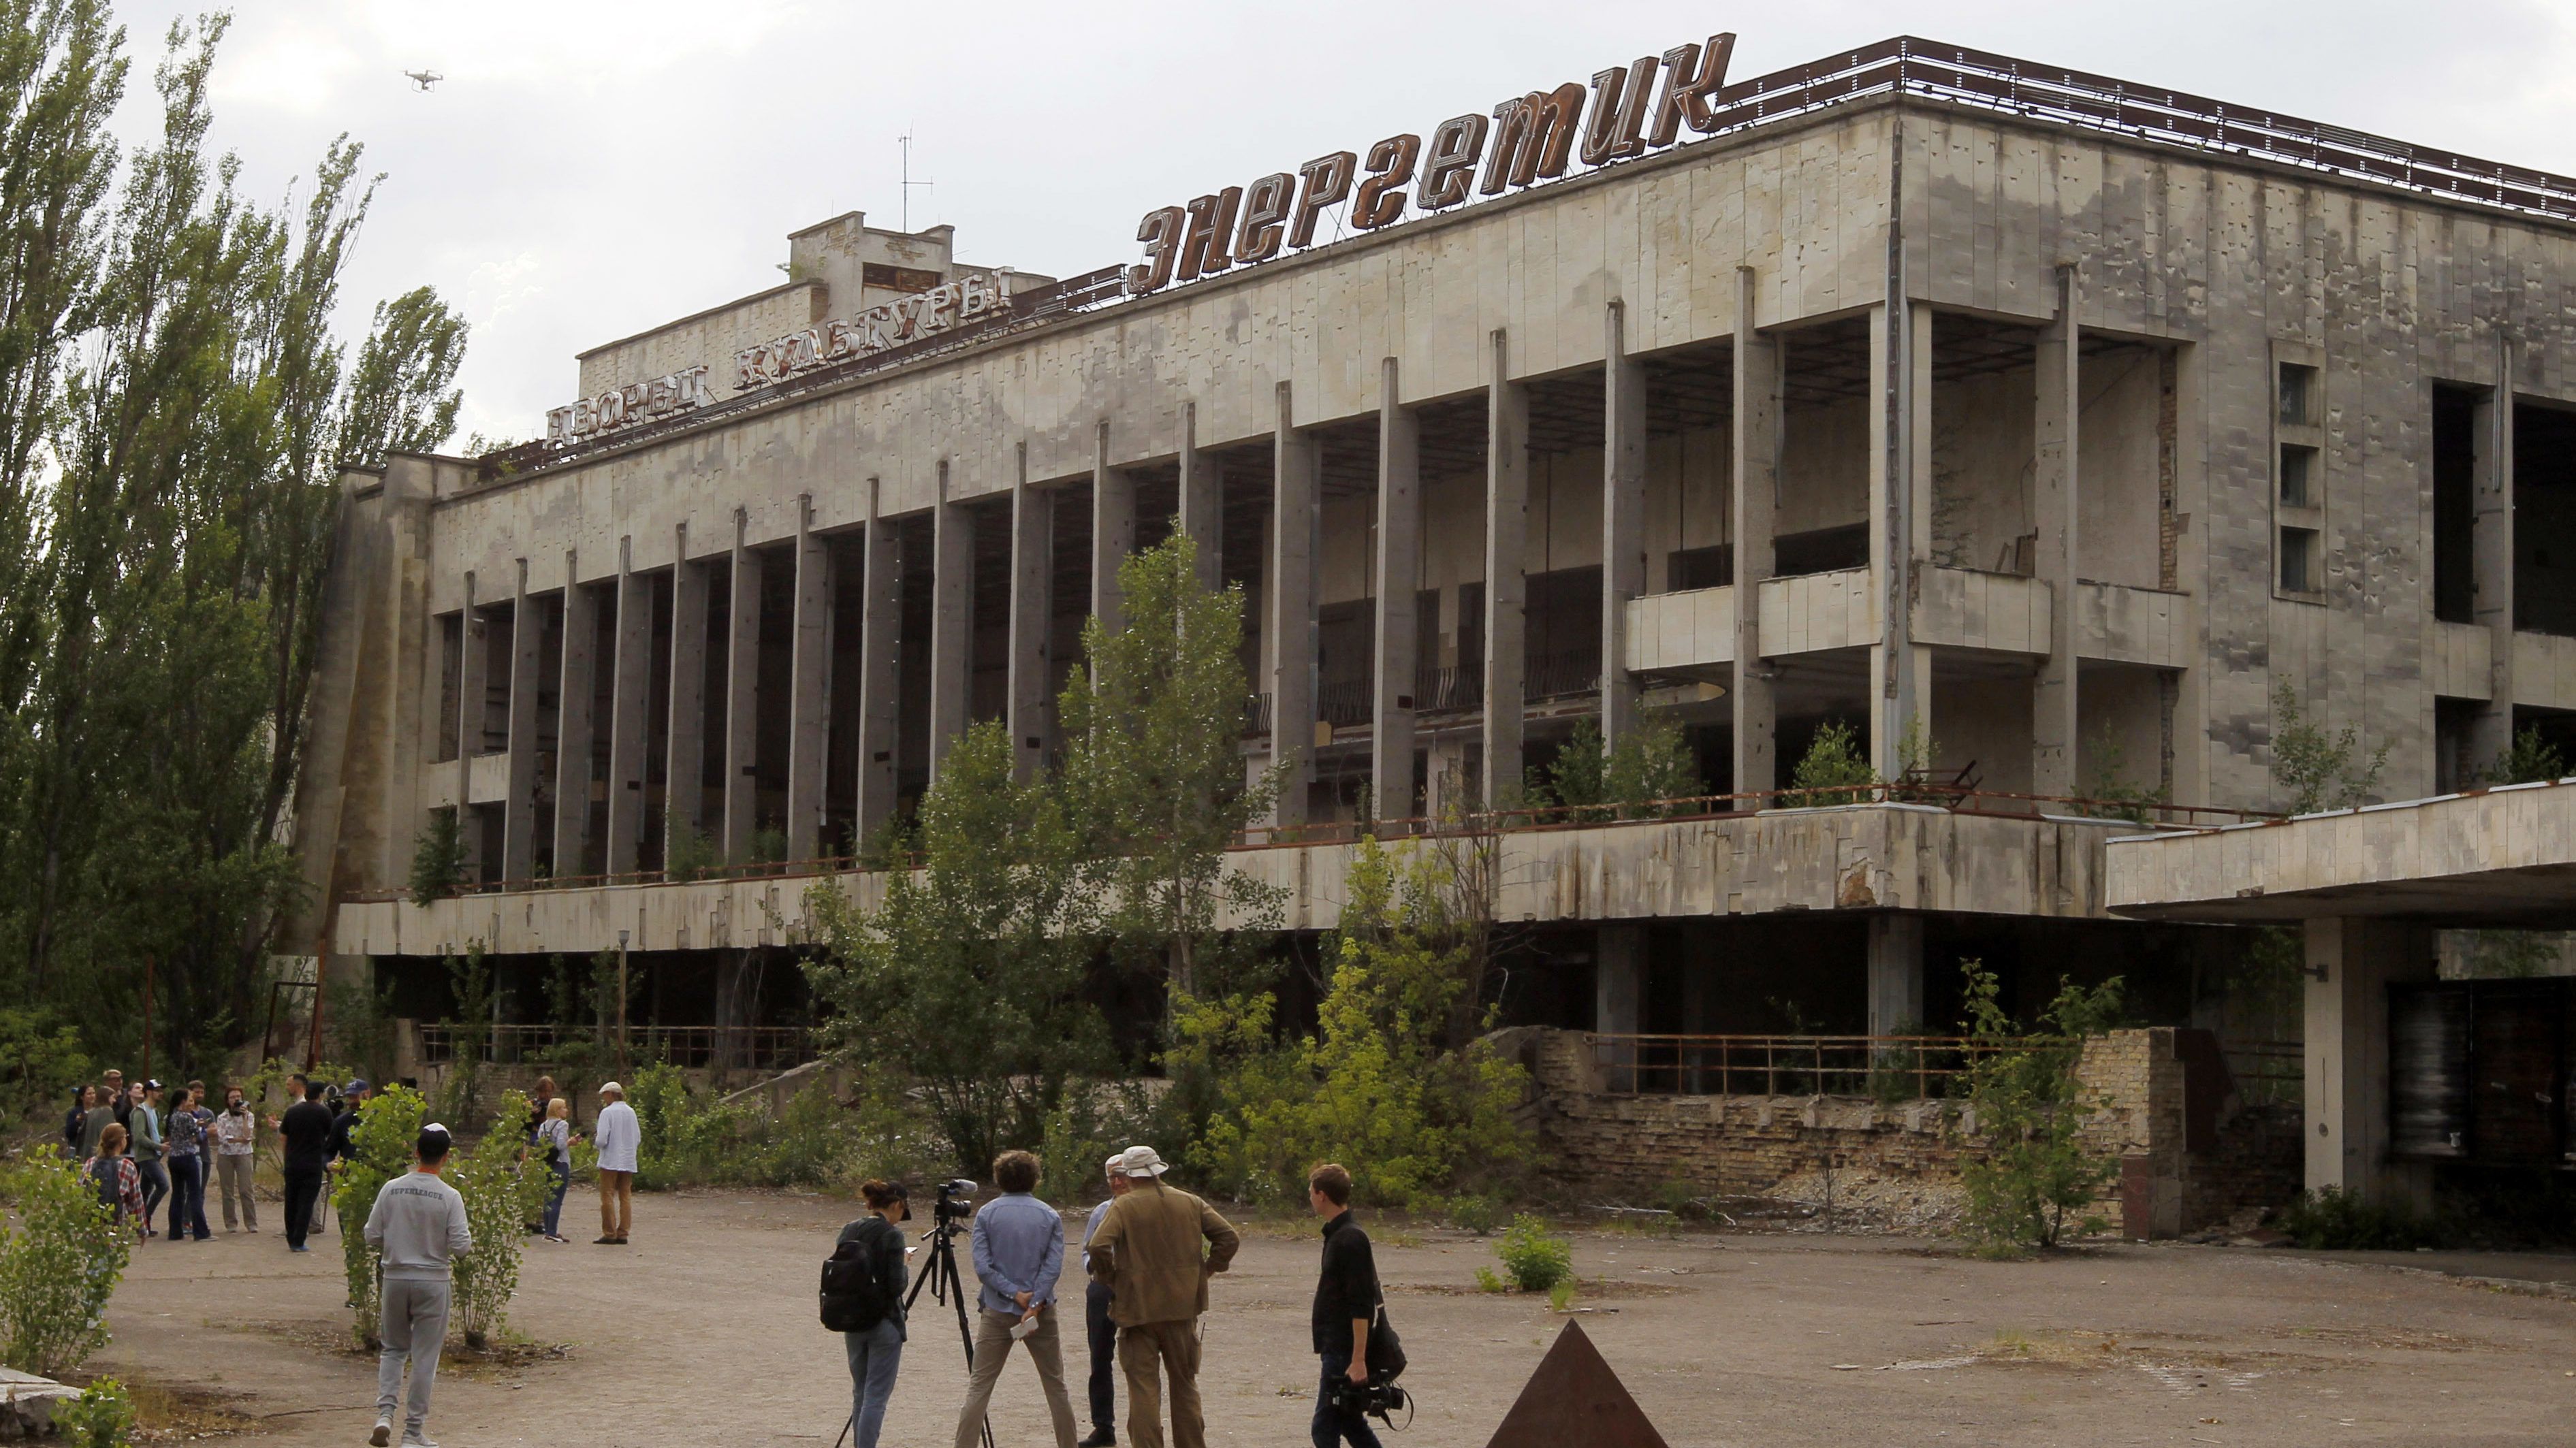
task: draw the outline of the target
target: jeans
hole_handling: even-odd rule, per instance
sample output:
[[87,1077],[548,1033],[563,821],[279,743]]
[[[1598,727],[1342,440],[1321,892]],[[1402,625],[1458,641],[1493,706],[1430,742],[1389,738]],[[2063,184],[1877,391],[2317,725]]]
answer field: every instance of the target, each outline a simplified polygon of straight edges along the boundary
[[219,1154],[216,1159],[217,1177],[216,1193],[221,1206],[227,1231],[235,1230],[237,1201],[240,1226],[257,1231],[256,1211],[253,1190],[253,1156],[246,1154]]
[[143,1222],[147,1232],[151,1227],[154,1213],[162,1201],[170,1196],[172,1189],[171,1178],[162,1160],[138,1160],[136,1164],[142,1181],[144,1200]]
[[1346,1352],[1324,1354],[1321,1360],[1322,1372],[1316,1408],[1311,1427],[1311,1440],[1316,1448],[1336,1448],[1337,1443],[1346,1440],[1354,1448],[1381,1448],[1381,1442],[1363,1414],[1338,1412],[1332,1403],[1336,1383],[1347,1384],[1350,1355]]
[[550,1195],[542,1217],[542,1231],[546,1237],[559,1236],[561,1211],[567,1194],[570,1177],[569,1164],[549,1161],[548,1167],[553,1183]]
[[285,1235],[290,1248],[303,1248],[312,1225],[316,1200],[323,1178],[322,1170],[312,1167],[289,1167],[284,1174]]
[[411,1380],[405,1408],[404,1440],[421,1440],[450,1310],[452,1283],[444,1280],[430,1281],[390,1279],[383,1281],[380,1321],[380,1354],[377,1408],[379,1418],[390,1420],[402,1391],[404,1362],[409,1361]]
[[884,1417],[896,1379],[904,1342],[901,1319],[890,1315],[868,1331],[843,1333],[852,1382],[853,1398],[853,1448],[877,1448]]
[[1088,1382],[1088,1405],[1091,1424],[1096,1430],[1111,1431],[1114,1425],[1114,1388],[1116,1345],[1116,1328],[1110,1316],[1111,1291],[1097,1282],[1086,1284],[1086,1325],[1090,1363]]
[[200,1241],[211,1235],[204,1210],[206,1161],[200,1153],[168,1158],[172,1182],[168,1227],[173,1239],[192,1234]]

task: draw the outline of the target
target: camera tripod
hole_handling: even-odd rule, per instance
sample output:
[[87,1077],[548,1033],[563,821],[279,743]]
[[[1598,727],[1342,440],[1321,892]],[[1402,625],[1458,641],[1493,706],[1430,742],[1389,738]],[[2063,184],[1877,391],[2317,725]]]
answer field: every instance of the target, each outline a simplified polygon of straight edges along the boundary
[[[927,1286],[935,1302],[953,1305],[970,1374],[974,1363],[973,1336],[965,1289],[955,1255],[954,1240],[972,1209],[951,1204],[949,1190],[944,1184],[935,1203],[933,1226],[921,1236],[930,1249],[930,1259],[921,1275],[914,1279],[903,1303],[905,1318],[909,1324],[914,1304]],[[988,1418],[981,1426],[982,1448],[996,1448]],[[854,1424],[854,1416],[845,1422],[843,1436],[847,1436]],[[840,1448],[841,1438],[836,1438],[834,1448]]]

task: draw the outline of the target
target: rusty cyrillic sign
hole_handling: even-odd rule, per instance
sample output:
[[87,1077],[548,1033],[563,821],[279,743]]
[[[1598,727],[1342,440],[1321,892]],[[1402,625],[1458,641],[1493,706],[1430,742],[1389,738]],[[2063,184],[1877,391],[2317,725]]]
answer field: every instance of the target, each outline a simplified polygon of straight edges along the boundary
[[709,368],[702,364],[648,381],[628,384],[548,411],[547,443],[562,446],[703,405],[706,400],[704,380]]
[[1004,273],[991,276],[964,275],[923,292],[869,309],[846,321],[836,320],[738,351],[735,355],[736,391],[754,389],[837,362],[878,352],[999,312],[1010,304]]
[[1356,153],[1340,151],[1306,162],[1294,176],[1284,171],[1144,215],[1137,232],[1145,260],[1127,269],[1126,288],[1134,296],[1311,245],[1322,215],[1347,199],[1350,226],[1365,231],[1389,226],[1402,216],[1408,201],[1428,213],[1563,175],[1572,156],[1593,168],[1672,144],[1685,129],[1702,134],[1715,128],[1712,99],[1723,87],[1736,36],[1722,33],[1594,74],[1589,92],[1578,81],[1504,100],[1491,113],[1456,116],[1435,126],[1428,144],[1410,132],[1386,138],[1369,148],[1364,167]]

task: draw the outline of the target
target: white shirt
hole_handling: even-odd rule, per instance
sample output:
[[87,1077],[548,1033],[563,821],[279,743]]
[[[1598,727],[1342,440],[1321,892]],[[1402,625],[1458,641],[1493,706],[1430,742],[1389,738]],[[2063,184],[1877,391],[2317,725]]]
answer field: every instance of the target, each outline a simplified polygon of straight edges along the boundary
[[602,1170],[633,1172],[637,1170],[637,1155],[640,1144],[640,1125],[632,1108],[621,1100],[604,1107],[598,1116],[593,1135],[598,1155],[597,1166]]

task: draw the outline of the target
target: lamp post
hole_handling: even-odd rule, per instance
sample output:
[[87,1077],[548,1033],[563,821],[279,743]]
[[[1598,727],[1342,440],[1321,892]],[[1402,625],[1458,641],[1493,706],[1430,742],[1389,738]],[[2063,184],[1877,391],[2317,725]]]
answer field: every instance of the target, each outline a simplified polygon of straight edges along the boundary
[[618,975],[619,991],[617,1015],[619,1069],[621,1076],[628,1073],[628,1039],[627,1016],[628,951],[629,931],[622,929],[618,931]]

